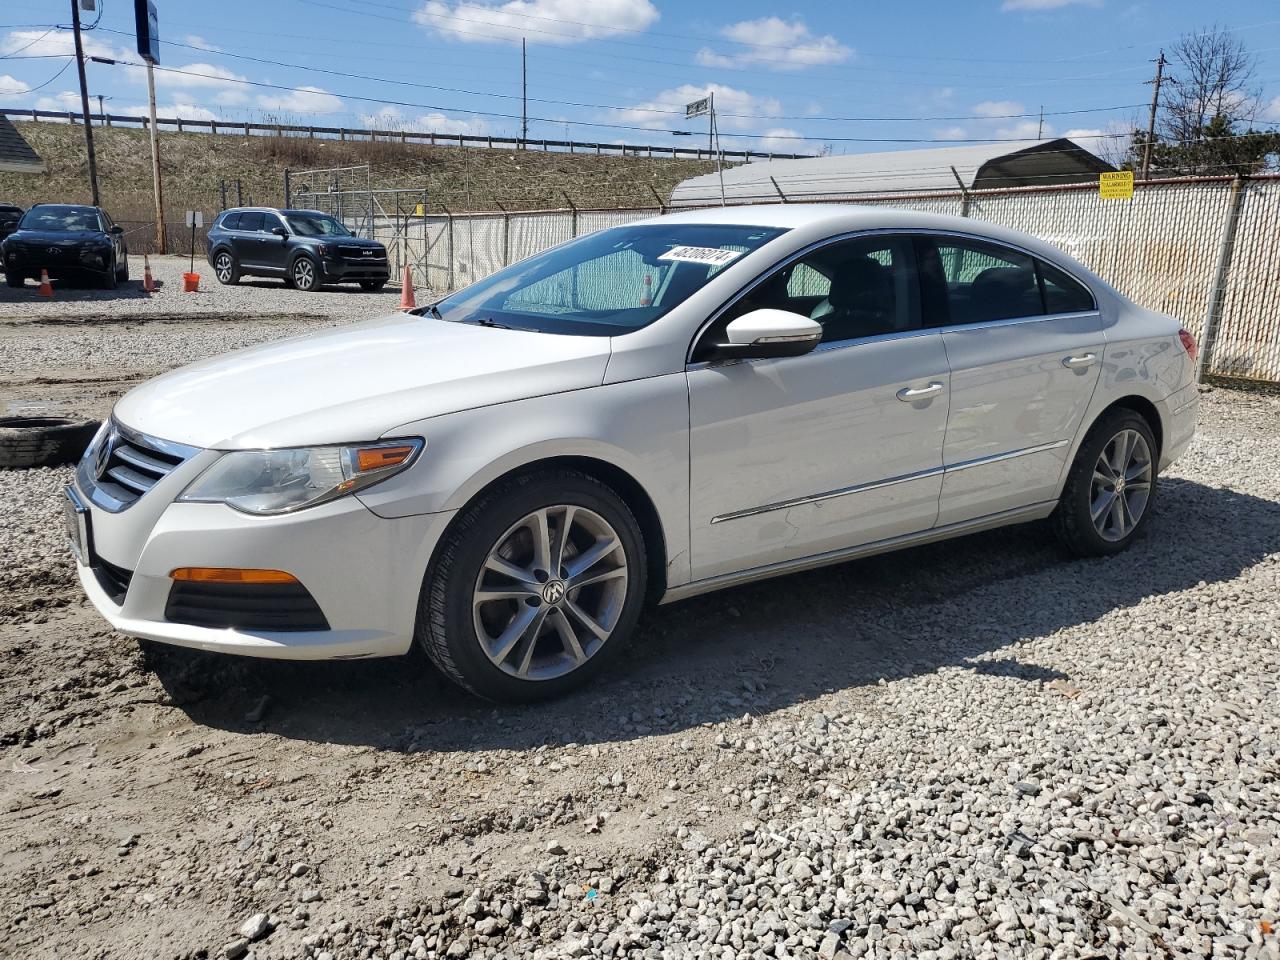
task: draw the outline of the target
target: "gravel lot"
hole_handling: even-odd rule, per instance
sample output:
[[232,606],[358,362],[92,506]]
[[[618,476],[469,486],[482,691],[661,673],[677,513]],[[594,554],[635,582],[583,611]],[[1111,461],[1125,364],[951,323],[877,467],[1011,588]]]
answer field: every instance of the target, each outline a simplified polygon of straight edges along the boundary
[[[69,470],[0,472],[0,494],[10,513],[0,532],[0,954],[24,957],[357,958],[630,956],[650,958],[923,957],[1280,957],[1280,672],[1280,398],[1217,388],[1205,395],[1196,444],[1162,481],[1159,508],[1143,540],[1113,560],[1068,561],[1037,524],[715,594],[651,612],[631,653],[591,690],[542,706],[497,709],[456,692],[415,655],[402,661],[294,664],[222,659],[144,647],[112,633],[80,600],[62,549],[54,496]],[[87,348],[84,375],[108,384],[111,364],[164,366],[234,344],[356,318],[379,298],[327,293],[304,301],[318,319],[209,327],[162,323],[126,329],[140,353],[114,352],[118,326],[105,325],[42,341],[58,361]],[[0,366],[17,398],[43,336],[0,335]],[[302,296],[280,294],[281,312],[304,308]],[[248,294],[257,312],[268,298],[266,287]]]

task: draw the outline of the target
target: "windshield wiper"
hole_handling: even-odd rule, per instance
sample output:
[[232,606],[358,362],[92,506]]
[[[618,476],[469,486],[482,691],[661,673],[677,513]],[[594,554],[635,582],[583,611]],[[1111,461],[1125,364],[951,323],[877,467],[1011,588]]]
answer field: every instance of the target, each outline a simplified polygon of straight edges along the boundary
[[491,318],[485,317],[481,317],[469,322],[477,325],[497,329],[512,330],[514,328],[506,324],[501,323]]
[[433,303],[421,308],[423,311],[437,319],[444,319],[437,305]]

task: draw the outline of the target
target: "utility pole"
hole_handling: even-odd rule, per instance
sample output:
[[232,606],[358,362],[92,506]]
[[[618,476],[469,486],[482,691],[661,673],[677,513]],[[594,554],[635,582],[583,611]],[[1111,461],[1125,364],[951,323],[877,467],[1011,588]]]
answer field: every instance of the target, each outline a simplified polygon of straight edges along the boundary
[[1043,106],[1041,104],[1039,114],[1039,123],[1038,127],[1037,140],[1043,139]]
[[90,110],[83,50],[79,9],[79,0],[71,0],[72,17],[75,52],[79,81],[86,142],[88,168],[93,206],[100,206],[100,201],[95,152],[90,115]]
[[1163,67],[1167,62],[1162,49],[1156,63],[1156,72],[1154,80],[1149,82],[1154,86],[1146,140],[1144,146],[1141,174],[1143,180],[1149,179],[1149,172],[1155,136],[1155,125],[1158,111],[1160,90],[1163,78]]
[[104,101],[110,98],[100,94],[96,95],[99,102],[99,107],[100,123],[106,126],[110,126],[110,121],[105,112]]
[[153,62],[148,59],[146,63],[149,99],[149,126],[156,222],[156,243],[158,252],[163,255],[167,250],[167,239],[165,223],[161,171],[157,127],[157,113]]
[[710,116],[709,133],[709,139],[714,142],[717,174],[718,174],[722,208],[726,202],[722,165],[723,152],[719,147],[719,134],[714,103],[714,89],[709,93],[709,112]]
[[526,39],[522,37],[521,51],[522,85],[522,99],[521,150],[525,147],[528,136],[527,113],[527,70]]

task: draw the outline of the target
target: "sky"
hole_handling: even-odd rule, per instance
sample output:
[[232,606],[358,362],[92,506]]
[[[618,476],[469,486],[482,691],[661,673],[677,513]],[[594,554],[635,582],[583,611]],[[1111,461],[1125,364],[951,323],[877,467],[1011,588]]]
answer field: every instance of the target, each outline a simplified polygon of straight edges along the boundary
[[[1280,124],[1280,9],[1273,0],[1238,0],[1210,7],[1199,0],[970,0],[962,2],[771,2],[767,0],[347,0],[158,0],[162,47],[157,77],[159,112],[167,116],[514,136],[521,130],[521,38],[527,45],[529,137],[689,146],[707,141],[707,118],[684,119],[684,105],[713,91],[724,148],[801,153],[859,153],[966,142],[1070,136],[1105,154],[1133,124],[1145,124],[1155,57],[1181,34],[1217,23],[1235,31],[1259,57],[1260,126]],[[0,11],[0,106],[79,110],[68,0],[5,0]],[[90,94],[104,95],[113,114],[146,113],[146,81],[135,46],[132,0],[96,0],[97,11],[84,13],[88,53],[121,62],[87,65]]]

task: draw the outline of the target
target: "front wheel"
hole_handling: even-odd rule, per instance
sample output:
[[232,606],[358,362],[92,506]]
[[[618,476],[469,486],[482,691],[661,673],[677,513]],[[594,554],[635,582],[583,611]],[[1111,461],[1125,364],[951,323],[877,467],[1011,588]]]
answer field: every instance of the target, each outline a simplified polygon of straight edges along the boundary
[[295,261],[290,271],[289,278],[293,287],[302,292],[311,292],[319,288],[319,277],[317,265],[308,256],[300,256]]
[[239,266],[234,257],[226,250],[220,252],[215,256],[213,266],[216,279],[223,285],[234,285],[238,283],[240,278],[240,271]]
[[644,537],[631,510],[613,490],[593,477],[567,470],[549,470],[505,480],[459,516],[442,545],[423,585],[416,631],[418,641],[445,675],[474,693],[493,700],[523,702],[559,695],[586,682],[619,654],[631,635],[645,598],[646,568]]
[[1090,431],[1077,453],[1054,516],[1058,535],[1070,550],[1080,556],[1102,556],[1118,553],[1130,544],[1148,520],[1155,501],[1158,461],[1158,448],[1149,425],[1143,417],[1130,410],[1118,409],[1103,417]]
[[124,262],[118,266],[116,273],[116,278],[118,283],[126,283],[129,279],[129,272],[128,257],[126,253]]
[[5,276],[7,285],[12,288],[20,288],[24,286],[25,282],[25,275],[18,272],[6,271]]
[[119,274],[118,267],[113,257],[112,261],[108,269],[101,279],[102,287],[107,290],[117,290],[119,283]]

